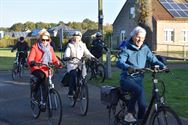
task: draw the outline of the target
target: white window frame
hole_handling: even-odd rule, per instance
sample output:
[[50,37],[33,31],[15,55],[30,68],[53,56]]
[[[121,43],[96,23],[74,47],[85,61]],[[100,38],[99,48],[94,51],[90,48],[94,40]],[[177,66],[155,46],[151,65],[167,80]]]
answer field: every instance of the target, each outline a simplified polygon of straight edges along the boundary
[[125,38],[126,34],[126,31],[125,30],[121,30],[120,35],[120,41],[121,41],[125,40],[126,36]]
[[135,18],[135,7],[133,6],[134,7],[130,7],[129,18],[131,19]]
[[183,32],[183,42],[188,42],[188,29],[186,30],[181,31]]
[[164,41],[167,42],[174,42],[175,37],[175,33],[174,29],[164,29]]

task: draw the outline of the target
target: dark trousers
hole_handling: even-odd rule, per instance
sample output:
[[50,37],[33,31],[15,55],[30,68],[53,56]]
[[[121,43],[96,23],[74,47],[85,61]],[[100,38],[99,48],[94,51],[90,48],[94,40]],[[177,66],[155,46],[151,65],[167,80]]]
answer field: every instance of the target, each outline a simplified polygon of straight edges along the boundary
[[33,88],[32,91],[37,92],[38,90],[40,85],[42,85],[42,91],[43,95],[42,95],[44,100],[41,101],[46,101],[47,100],[48,90],[48,80],[44,72],[38,69],[38,70],[33,71],[32,74],[33,75],[36,77],[37,77],[37,82],[33,84],[35,85],[32,86],[35,86],[31,88]]
[[143,78],[144,78],[143,76],[139,76],[137,77],[132,78],[130,77],[121,79],[120,82],[121,88],[125,91],[129,91],[131,94],[131,98],[128,105],[128,112],[130,113],[134,113],[135,111],[135,107],[137,101],[138,107],[138,119],[143,119],[144,117],[144,116],[146,109],[146,102],[144,90],[142,82],[143,82]]
[[69,90],[72,94],[73,91],[76,91],[76,81],[77,75],[76,68],[75,70],[71,70],[69,74],[70,75],[69,86]]

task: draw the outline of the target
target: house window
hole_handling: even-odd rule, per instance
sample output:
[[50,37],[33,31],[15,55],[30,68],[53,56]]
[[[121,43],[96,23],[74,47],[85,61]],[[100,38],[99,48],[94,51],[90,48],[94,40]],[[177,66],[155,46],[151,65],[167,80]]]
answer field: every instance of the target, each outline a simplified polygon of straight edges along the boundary
[[127,32],[124,30],[122,30],[120,34],[120,41],[122,41],[126,39],[125,33]]
[[130,9],[129,18],[131,19],[135,18],[135,7],[131,7]]
[[183,40],[184,42],[188,42],[188,30],[184,30],[183,33]]
[[174,30],[172,29],[165,29],[164,33],[165,35],[165,41],[168,42],[174,42]]

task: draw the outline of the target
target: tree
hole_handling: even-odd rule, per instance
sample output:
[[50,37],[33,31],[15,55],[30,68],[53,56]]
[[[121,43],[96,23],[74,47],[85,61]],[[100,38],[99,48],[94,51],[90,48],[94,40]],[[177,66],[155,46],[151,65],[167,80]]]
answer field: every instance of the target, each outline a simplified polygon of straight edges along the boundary
[[136,9],[137,14],[136,12],[138,18],[136,18],[137,23],[138,21],[138,25],[139,25],[146,29],[147,34],[146,37],[146,41],[150,42],[147,44],[151,47],[149,48],[152,48],[152,7],[151,0],[137,0],[136,5],[137,11]]
[[21,31],[25,30],[24,25],[21,23],[15,23],[17,24],[13,24],[10,28],[11,31]]
[[31,30],[35,29],[35,23],[29,21],[25,23],[24,22],[24,26],[25,30]]

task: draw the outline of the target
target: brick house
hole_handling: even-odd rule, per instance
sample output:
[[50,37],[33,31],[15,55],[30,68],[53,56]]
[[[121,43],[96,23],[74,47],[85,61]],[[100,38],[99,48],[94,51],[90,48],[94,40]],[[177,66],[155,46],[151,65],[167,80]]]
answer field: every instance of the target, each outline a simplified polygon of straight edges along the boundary
[[[152,31],[152,41],[149,41],[148,43],[150,47],[153,51],[166,51],[168,45],[171,45],[170,49],[171,51],[176,50],[182,50],[182,46],[184,45],[188,45],[188,1],[184,0],[151,0],[152,12],[152,16],[150,17],[152,22],[151,33]],[[133,0],[127,0],[114,22],[113,25],[112,47],[115,48],[120,44],[118,43],[126,38],[130,37],[129,35],[132,30],[137,24],[134,20],[135,20],[135,1]],[[166,1],[167,1],[174,5],[176,4],[183,6],[183,8],[178,8],[178,11],[184,9],[185,11],[183,16],[179,15],[174,15],[178,13],[173,13],[169,11],[173,10],[167,7],[164,7]]]

